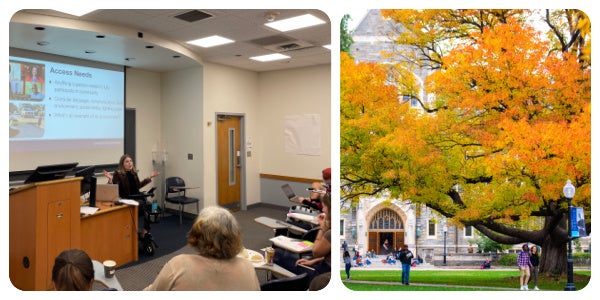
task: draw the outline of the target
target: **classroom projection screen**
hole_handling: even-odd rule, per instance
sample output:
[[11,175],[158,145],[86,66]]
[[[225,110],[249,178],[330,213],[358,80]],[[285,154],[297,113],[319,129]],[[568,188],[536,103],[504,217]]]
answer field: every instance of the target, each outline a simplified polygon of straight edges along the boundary
[[79,166],[109,164],[115,164],[124,151],[125,76],[124,67],[11,48],[9,58],[9,171],[17,171],[32,170],[41,165],[71,162],[78,162]]

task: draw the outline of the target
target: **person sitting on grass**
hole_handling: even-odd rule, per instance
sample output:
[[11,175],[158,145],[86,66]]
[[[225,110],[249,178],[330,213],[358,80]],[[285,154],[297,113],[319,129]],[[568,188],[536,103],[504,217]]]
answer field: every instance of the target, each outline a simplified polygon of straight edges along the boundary
[[488,258],[487,257],[483,263],[482,263],[480,268],[483,269],[489,269],[491,268],[491,264]]

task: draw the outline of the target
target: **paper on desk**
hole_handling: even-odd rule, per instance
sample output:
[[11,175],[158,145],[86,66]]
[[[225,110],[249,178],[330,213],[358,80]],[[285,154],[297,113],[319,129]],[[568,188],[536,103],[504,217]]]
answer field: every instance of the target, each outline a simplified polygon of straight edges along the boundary
[[95,213],[99,208],[97,207],[84,206],[80,206],[80,213],[86,215],[90,215]]
[[274,244],[276,246],[287,249],[297,252],[312,251],[313,243],[309,241],[289,238],[289,237],[281,235],[270,239]]
[[119,203],[123,203],[123,204],[139,206],[139,202],[135,200],[129,199],[121,199],[120,198]]
[[319,224],[315,216],[311,215],[304,214],[298,213],[288,213],[287,216],[293,218],[303,221],[308,222],[315,224]]

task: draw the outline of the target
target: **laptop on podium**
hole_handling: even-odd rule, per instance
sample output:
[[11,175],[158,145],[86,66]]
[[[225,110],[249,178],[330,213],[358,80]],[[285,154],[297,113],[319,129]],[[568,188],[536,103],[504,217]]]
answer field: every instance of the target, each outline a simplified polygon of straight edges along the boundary
[[119,185],[117,184],[97,184],[96,187],[96,201],[105,202],[117,202],[120,200],[119,195]]

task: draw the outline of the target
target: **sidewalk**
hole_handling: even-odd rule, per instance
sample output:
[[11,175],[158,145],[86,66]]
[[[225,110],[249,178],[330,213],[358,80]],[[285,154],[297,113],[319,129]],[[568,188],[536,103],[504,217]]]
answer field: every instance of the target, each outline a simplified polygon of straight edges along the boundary
[[[401,271],[402,268],[400,263],[392,264],[383,263],[382,260],[384,257],[380,255],[375,258],[371,259],[370,258],[371,264],[360,267],[353,265],[351,270],[396,270]],[[435,266],[432,264],[426,263],[422,263],[424,264],[419,264],[414,267],[411,267],[411,270],[480,270],[479,266]],[[517,267],[503,266],[494,266],[490,269],[485,270],[489,271],[514,270],[518,273]],[[589,270],[591,267],[585,267],[575,266],[574,269],[577,270]],[[340,264],[340,270],[344,270],[345,268],[343,261]]]
[[[396,270],[401,271],[402,267],[400,261],[395,264],[391,264],[383,263],[382,260],[386,257],[380,255],[375,258],[369,259],[372,263],[369,265],[364,265],[360,267],[353,265],[352,268],[354,270]],[[435,266],[432,264],[426,263],[422,263],[424,264],[419,264],[414,267],[411,267],[411,270],[480,270],[479,266]],[[501,270],[514,269],[519,271],[515,268],[499,266],[495,266],[485,271]],[[344,270],[345,266],[342,260],[340,264],[340,269]]]

